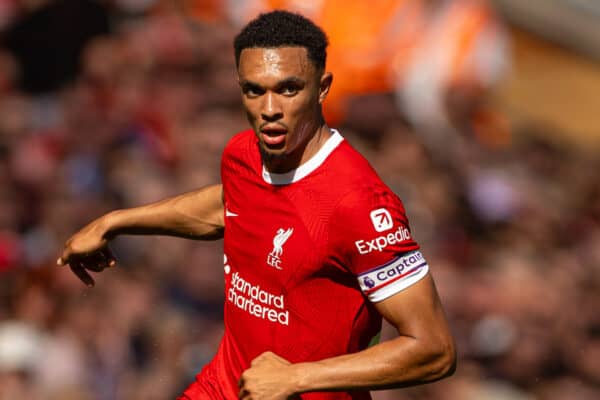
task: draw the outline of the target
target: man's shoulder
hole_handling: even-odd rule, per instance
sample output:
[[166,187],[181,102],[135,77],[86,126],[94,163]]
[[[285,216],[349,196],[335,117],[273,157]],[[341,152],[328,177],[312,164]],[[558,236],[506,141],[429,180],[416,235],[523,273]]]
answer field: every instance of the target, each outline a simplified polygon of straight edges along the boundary
[[359,209],[373,207],[378,204],[385,204],[394,203],[399,200],[398,196],[394,193],[380,177],[376,171],[365,157],[348,142],[344,141],[338,148],[331,158],[329,182],[328,190],[333,190],[337,198],[338,212],[343,212],[348,209],[354,210]]
[[234,152],[234,153],[240,150],[246,150],[251,147],[255,145],[256,137],[252,129],[248,129],[237,133],[229,140],[225,147],[224,151],[225,153]]
[[261,163],[256,140],[257,140],[253,130],[249,129],[240,132],[234,135],[227,143],[222,154],[221,161],[221,177],[223,181],[228,176],[260,176]]
[[380,178],[368,160],[348,142],[344,139],[331,159],[331,168],[336,177],[335,181],[342,185],[346,186],[351,189],[360,190],[367,187],[378,186],[383,184]]
[[237,133],[228,141],[224,149],[222,160],[224,162],[236,160],[239,161],[243,159],[247,161],[254,156],[258,152],[252,151],[257,149],[256,144],[256,137],[252,129],[248,129]]

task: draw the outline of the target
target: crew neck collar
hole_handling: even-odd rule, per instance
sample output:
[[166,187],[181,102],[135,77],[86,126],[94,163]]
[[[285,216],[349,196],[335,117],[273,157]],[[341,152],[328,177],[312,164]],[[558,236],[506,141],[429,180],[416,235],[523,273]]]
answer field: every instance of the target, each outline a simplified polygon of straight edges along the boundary
[[331,129],[332,134],[318,151],[312,157],[297,168],[284,173],[279,173],[269,172],[263,163],[262,167],[262,176],[265,182],[274,185],[284,185],[294,183],[302,179],[317,169],[344,139],[336,129]]

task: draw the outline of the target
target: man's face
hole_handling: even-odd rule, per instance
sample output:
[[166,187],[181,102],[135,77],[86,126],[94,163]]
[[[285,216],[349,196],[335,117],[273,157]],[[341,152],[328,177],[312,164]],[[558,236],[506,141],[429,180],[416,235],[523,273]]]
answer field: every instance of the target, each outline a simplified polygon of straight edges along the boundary
[[238,69],[239,83],[242,90],[242,99],[250,123],[257,135],[263,154],[270,159],[295,159],[294,155],[302,152],[322,123],[320,104],[324,98],[329,86],[328,74],[321,74],[308,57],[306,48],[301,47],[283,47],[279,48],[253,48],[245,49],[241,52]]

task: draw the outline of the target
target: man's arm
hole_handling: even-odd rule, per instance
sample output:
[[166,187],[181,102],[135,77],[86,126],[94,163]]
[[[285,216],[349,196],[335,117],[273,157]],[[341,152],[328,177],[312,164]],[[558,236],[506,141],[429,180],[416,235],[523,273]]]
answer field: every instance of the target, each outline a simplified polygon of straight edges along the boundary
[[93,280],[86,270],[100,271],[107,267],[114,265],[115,261],[107,246],[109,240],[120,234],[156,234],[176,236],[188,238],[209,240],[222,238],[224,226],[222,184],[205,187],[197,191],[191,192],[140,207],[113,211],[93,221],[72,236],[66,243],[62,254],[57,263],[61,265],[69,265],[75,274],[85,283],[89,286],[93,286]]
[[433,280],[429,274],[420,281],[391,297],[375,304],[378,310],[388,322],[395,326],[398,332],[398,337],[353,354],[344,355],[315,362],[292,364],[272,353],[265,353],[255,359],[251,367],[242,374],[240,398],[267,400],[284,399],[294,394],[316,391],[336,391],[358,389],[365,389],[369,390],[395,388],[431,382],[451,375],[455,368],[455,348]]

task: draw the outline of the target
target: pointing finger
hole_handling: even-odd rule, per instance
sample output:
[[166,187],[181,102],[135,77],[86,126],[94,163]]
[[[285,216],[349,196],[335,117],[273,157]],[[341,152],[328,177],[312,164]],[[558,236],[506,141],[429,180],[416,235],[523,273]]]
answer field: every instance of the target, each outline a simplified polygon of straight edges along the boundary
[[69,244],[67,244],[63,250],[62,254],[61,255],[57,261],[57,265],[63,266],[69,264],[70,264],[70,259],[72,254]]
[[80,265],[75,265],[72,263],[69,265],[74,274],[85,284],[89,287],[93,287],[94,285],[94,281],[90,274]]
[[79,261],[79,265],[84,268],[96,272],[101,272],[106,268],[110,267],[114,264],[114,260],[109,253],[107,253],[104,249],[84,256],[77,257],[77,261]]

